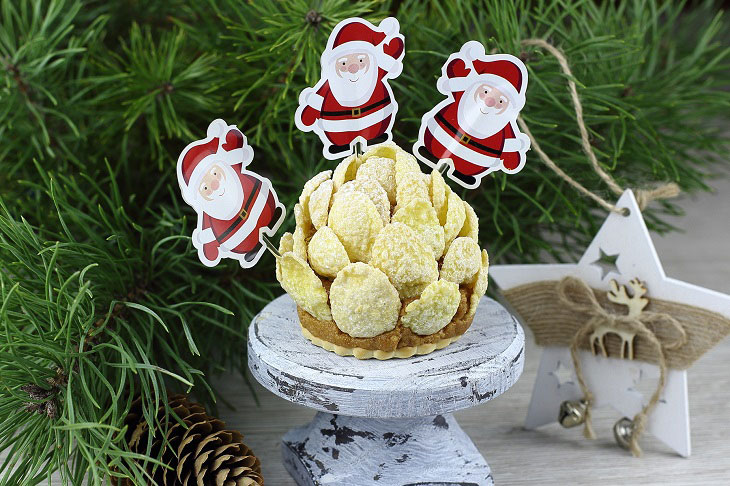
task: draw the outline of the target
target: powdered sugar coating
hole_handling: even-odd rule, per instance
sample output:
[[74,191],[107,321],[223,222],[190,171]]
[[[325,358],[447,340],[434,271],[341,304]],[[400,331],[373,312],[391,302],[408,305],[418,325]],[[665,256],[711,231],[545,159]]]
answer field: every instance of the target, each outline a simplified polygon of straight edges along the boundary
[[353,192],[359,192],[368,196],[375,206],[379,214],[384,225],[390,223],[390,205],[387,194],[383,188],[376,180],[368,178],[360,178],[348,182],[342,185],[336,194],[336,197],[348,197],[347,195]]
[[466,316],[468,318],[473,317],[475,313],[481,297],[485,295],[488,285],[488,276],[489,258],[486,250],[482,250],[481,267],[474,279],[472,286],[472,293],[469,300],[469,309]]
[[356,180],[360,180],[365,178],[369,178],[377,181],[386,193],[390,204],[394,204],[396,196],[395,165],[395,161],[385,157],[370,157],[357,169]]
[[398,291],[401,298],[408,298],[418,296],[428,284],[438,279],[438,265],[430,249],[421,244],[415,232],[404,223],[394,222],[382,229],[373,243],[370,264],[384,272]]
[[340,270],[350,263],[349,257],[344,247],[332,229],[326,225],[318,229],[310,241],[308,247],[309,263],[317,274],[327,277],[334,278]]
[[457,237],[451,244],[444,257],[439,278],[459,284],[470,282],[481,268],[482,261],[480,249],[478,245],[472,238],[466,237]]
[[429,190],[429,186],[427,182],[428,176],[420,172],[409,172],[402,174],[397,185],[396,194],[397,210],[408,205],[413,200],[421,199],[430,202]]
[[279,259],[281,277],[279,281],[281,285],[300,307],[316,318],[322,320],[330,320],[332,316],[328,302],[327,293],[320,279],[309,266],[308,264],[292,252],[286,252]]
[[459,233],[459,236],[463,236],[471,238],[478,243],[478,237],[479,225],[477,216],[472,206],[464,201],[465,215],[465,221],[463,226]]
[[441,225],[445,223],[446,219],[447,201],[447,194],[450,190],[447,185],[443,177],[439,171],[433,170],[430,176],[430,181],[429,192],[431,201]]
[[428,285],[423,291],[420,297],[406,306],[405,313],[401,319],[403,325],[412,329],[414,333],[421,335],[428,335],[438,332],[449,323],[457,312],[461,298],[458,285],[452,282],[444,280],[439,280]]
[[328,179],[320,184],[312,193],[310,196],[308,206],[310,217],[315,228],[318,229],[327,224],[328,214],[330,205],[330,201],[333,193],[333,181]]
[[427,200],[421,199],[415,199],[406,206],[399,209],[392,217],[392,221],[406,224],[416,233],[420,241],[428,248],[432,251],[434,259],[438,260],[443,253],[445,245],[444,229],[439,223],[435,210]]
[[307,239],[301,226],[297,226],[293,234],[293,245],[292,252],[296,255],[301,259],[306,262],[308,258],[307,253]]
[[331,178],[332,174],[332,170],[327,170],[319,173],[305,183],[301,195],[300,193],[299,202],[303,207],[307,207],[309,198],[314,191],[318,188],[320,184],[327,180]]
[[348,265],[339,272],[333,282],[330,289],[330,298],[333,319],[339,329],[353,337],[372,337],[391,330],[396,326],[401,306],[400,300],[396,290],[383,272],[365,263],[357,262]]
[[347,251],[350,261],[362,261],[367,262],[370,258],[371,248],[375,238],[383,227],[381,218],[375,206],[368,196],[358,191],[354,191],[344,196],[335,198],[329,213],[328,225],[335,233]]
[[458,235],[463,226],[466,219],[466,213],[463,201],[453,191],[448,194],[448,197],[446,220],[444,226],[446,245],[447,249],[456,236]]
[[[280,255],[282,255],[285,253],[293,251],[294,241],[292,233],[286,232],[281,236],[278,250]],[[276,270],[276,277],[278,281],[281,281],[281,272],[280,259],[276,258],[275,266]]]
[[361,161],[354,155],[350,155],[337,165],[332,176],[335,191],[338,191],[343,184],[354,179]]

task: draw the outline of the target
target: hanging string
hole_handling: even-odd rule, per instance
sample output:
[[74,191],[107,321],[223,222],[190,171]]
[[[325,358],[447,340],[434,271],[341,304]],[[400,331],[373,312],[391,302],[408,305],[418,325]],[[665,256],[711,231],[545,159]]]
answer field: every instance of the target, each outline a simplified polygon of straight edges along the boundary
[[[581,146],[595,172],[615,195],[619,196],[625,191],[600,165],[590,142],[588,131],[583,116],[583,108],[577,91],[577,87],[566,57],[559,49],[542,39],[525,39],[520,43],[524,46],[533,46],[543,48],[555,57],[567,79],[570,96],[574,107],[581,140]],[[541,148],[520,115],[518,123],[523,132],[530,138],[532,146],[545,164],[559,176],[580,192],[594,200],[606,210],[625,215],[625,208],[619,208],[586,188],[559,168],[554,162]],[[681,192],[677,183],[671,182],[654,188],[648,189],[633,189],[639,207],[642,211],[653,200],[665,199],[675,197]]]

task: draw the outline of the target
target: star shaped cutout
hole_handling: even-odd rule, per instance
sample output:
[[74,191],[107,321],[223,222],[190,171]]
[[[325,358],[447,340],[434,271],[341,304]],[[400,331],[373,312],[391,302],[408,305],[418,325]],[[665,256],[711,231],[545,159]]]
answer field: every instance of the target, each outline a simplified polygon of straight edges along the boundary
[[574,374],[573,369],[565,366],[562,361],[558,361],[558,365],[556,369],[549,373],[557,378],[558,386],[559,387],[567,383],[572,385],[574,382]]
[[603,249],[599,247],[599,251],[600,255],[592,264],[597,266],[602,269],[602,273],[601,280],[605,279],[610,273],[615,273],[620,276],[620,272],[616,264],[619,254],[614,254],[610,255],[605,253]]
[[[611,278],[616,278],[619,285],[627,285],[632,278],[638,278],[647,286],[648,297],[702,308],[730,318],[730,296],[675,279],[666,276],[635,198],[631,190],[626,190],[617,202],[617,207],[629,209],[624,213],[610,213],[579,261],[573,264],[497,265],[490,266],[490,275],[502,291],[540,281],[558,281],[567,276],[577,277],[594,289],[608,292]],[[637,413],[642,407],[643,398],[654,392],[655,380],[644,380],[658,375],[659,369],[654,365],[642,362],[631,363],[620,359],[595,356],[586,351],[581,353],[584,376],[592,386],[596,399],[628,416]],[[687,389],[687,370],[668,369],[663,396],[648,421],[647,429],[660,440],[683,456],[689,456],[691,451]],[[570,350],[566,347],[545,347],[536,381],[526,421],[529,429],[554,421],[561,402],[582,398],[578,386],[570,386],[558,376],[559,360],[570,362]],[[620,272],[616,265],[619,255],[621,262]]]

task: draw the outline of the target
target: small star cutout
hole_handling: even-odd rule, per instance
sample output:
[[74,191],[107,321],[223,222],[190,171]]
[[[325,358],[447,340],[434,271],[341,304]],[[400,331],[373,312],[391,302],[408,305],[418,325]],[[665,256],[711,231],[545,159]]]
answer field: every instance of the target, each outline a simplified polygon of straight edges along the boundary
[[616,262],[619,256],[619,254],[608,255],[608,254],[604,252],[602,248],[599,248],[600,257],[590,264],[598,266],[602,269],[602,273],[601,280],[605,279],[608,274],[612,272],[620,275]]
[[559,361],[556,369],[549,373],[555,376],[558,382],[558,387],[559,387],[566,383],[574,383],[573,376],[574,378],[574,373],[572,369],[567,367],[561,362]]

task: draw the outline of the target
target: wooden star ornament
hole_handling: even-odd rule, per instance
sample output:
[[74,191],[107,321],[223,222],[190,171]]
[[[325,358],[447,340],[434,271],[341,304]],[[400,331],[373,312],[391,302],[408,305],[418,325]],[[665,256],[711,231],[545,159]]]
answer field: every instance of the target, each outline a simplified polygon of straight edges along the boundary
[[[570,346],[575,345],[587,388],[593,393],[593,407],[609,406],[630,418],[646,407],[649,396],[636,390],[637,380],[656,380],[660,375],[660,360],[666,370],[664,386],[646,421],[646,429],[681,456],[689,456],[691,452],[687,384],[687,370],[692,363],[730,333],[730,296],[668,277],[665,274],[633,193],[627,189],[616,205],[629,211],[626,215],[611,212],[577,264],[495,265],[490,268],[490,273],[503,295],[526,325],[532,329],[538,344],[545,346],[539,367],[525,426],[531,429],[557,420],[561,402],[585,398],[577,380],[556,379],[557,374],[567,375],[563,367],[575,372]],[[597,318],[595,313],[576,317],[576,305],[565,305],[577,297],[566,296],[566,278],[570,278],[589,293],[588,299],[602,317],[588,330],[589,324]],[[648,345],[647,333],[662,351],[660,358]],[[585,340],[575,336],[585,330]],[[636,326],[644,331],[635,336]],[[574,321],[576,326],[567,325],[566,321]]]

